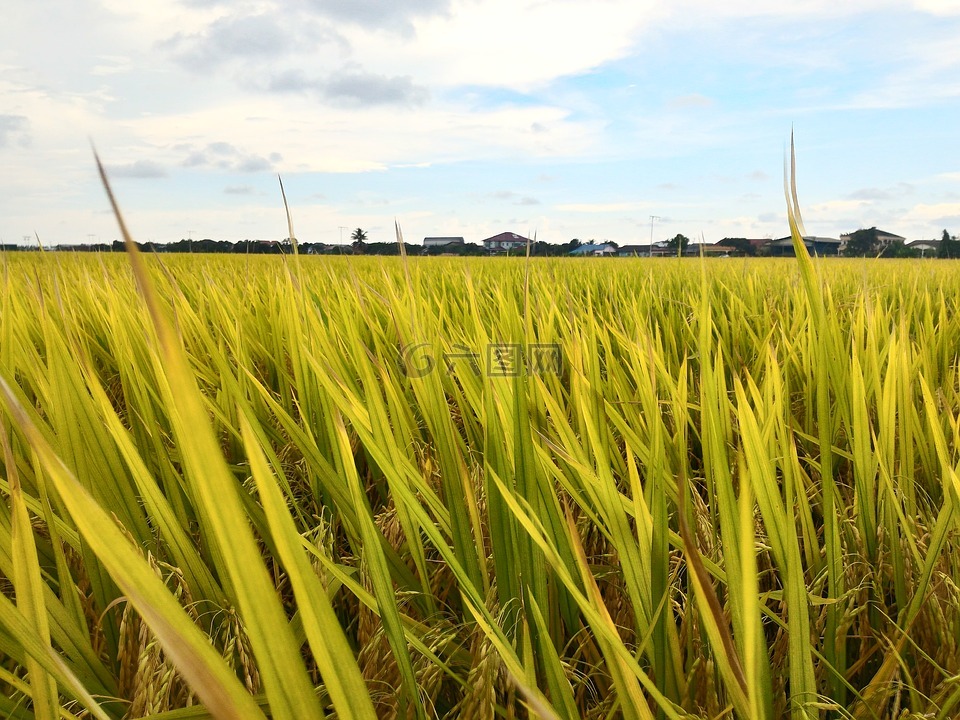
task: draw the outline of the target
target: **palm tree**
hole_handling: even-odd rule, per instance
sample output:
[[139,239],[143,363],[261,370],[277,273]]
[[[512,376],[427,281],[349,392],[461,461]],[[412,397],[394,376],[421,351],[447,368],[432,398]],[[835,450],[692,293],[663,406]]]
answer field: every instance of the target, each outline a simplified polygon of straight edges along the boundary
[[367,234],[365,231],[358,227],[351,234],[351,240],[353,240],[352,247],[355,253],[362,253],[364,249],[367,238]]

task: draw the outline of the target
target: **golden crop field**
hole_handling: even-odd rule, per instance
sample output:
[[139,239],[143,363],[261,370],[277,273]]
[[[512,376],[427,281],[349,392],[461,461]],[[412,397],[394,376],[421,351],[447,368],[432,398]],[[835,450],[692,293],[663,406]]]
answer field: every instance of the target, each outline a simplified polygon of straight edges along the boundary
[[457,718],[954,718],[960,715],[960,265],[947,261],[352,258],[76,255],[1,255],[0,356],[0,716],[14,718]]

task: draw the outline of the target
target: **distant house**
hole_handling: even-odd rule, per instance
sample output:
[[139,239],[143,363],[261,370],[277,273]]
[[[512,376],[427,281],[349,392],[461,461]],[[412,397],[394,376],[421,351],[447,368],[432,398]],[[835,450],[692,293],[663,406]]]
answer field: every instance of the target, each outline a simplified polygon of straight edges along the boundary
[[694,244],[688,245],[685,251],[684,255],[697,255],[727,257],[737,253],[739,249],[734,246],[719,243],[715,244]]
[[676,251],[667,246],[666,242],[656,242],[652,246],[648,244],[630,245],[625,245],[621,246],[617,249],[616,254],[622,257],[659,257],[675,255]]
[[611,256],[617,254],[617,248],[610,244],[602,244],[586,243],[571,251],[569,255],[578,256]]
[[494,252],[526,247],[528,243],[532,242],[527,238],[512,232],[504,232],[481,241],[484,247],[488,251]]
[[454,237],[425,237],[423,240],[423,244],[424,248],[438,248],[450,246],[463,246],[465,241],[463,237]]
[[940,240],[917,240],[906,244],[906,248],[920,253],[921,257],[930,256],[932,257],[937,255],[940,248],[941,242]]
[[[726,257],[737,253],[737,248],[733,246],[725,245],[721,243],[712,244],[706,243],[695,243],[691,242],[682,249],[682,257],[699,257],[703,256],[714,257]],[[676,248],[667,247],[664,256],[677,257],[677,252]]]
[[[901,236],[874,228],[870,229],[873,235],[872,240],[878,253],[883,251],[892,244],[897,243],[905,243],[906,239]],[[839,252],[843,254],[848,243],[854,235],[853,233],[840,234],[840,241]]]
[[[665,242],[659,242],[652,245],[631,245],[621,246],[617,251],[617,255],[629,257],[633,256],[642,257],[674,257],[678,255],[676,247],[671,247]],[[682,251],[682,255],[686,257],[696,257],[701,255],[710,256],[724,256],[735,252],[736,248],[720,244],[713,245],[697,243],[690,243]]]
[[730,255],[757,255],[762,254],[764,248],[771,240],[771,238],[733,238],[727,237],[715,243],[714,247],[727,247],[731,248]]
[[[842,243],[841,239],[813,236],[804,236],[803,241],[810,255],[827,256],[838,256]],[[795,256],[792,235],[767,242],[762,249],[765,254],[772,256],[784,256],[791,257]]]

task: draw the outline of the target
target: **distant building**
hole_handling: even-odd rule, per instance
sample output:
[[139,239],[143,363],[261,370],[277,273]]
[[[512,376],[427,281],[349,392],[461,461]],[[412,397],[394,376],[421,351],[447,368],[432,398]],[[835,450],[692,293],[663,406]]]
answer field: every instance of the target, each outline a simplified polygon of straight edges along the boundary
[[569,255],[580,256],[611,256],[617,254],[617,248],[610,244],[602,244],[586,243],[571,251]]
[[748,238],[747,240],[749,244],[753,249],[756,254],[772,240],[768,237],[766,238]]
[[675,255],[676,251],[668,246],[666,242],[657,242],[652,245],[648,244],[624,245],[617,248],[616,254],[623,257],[659,257]]
[[[813,236],[804,236],[803,241],[810,255],[827,256],[838,256],[842,243],[841,239]],[[771,256],[786,256],[791,257],[795,255],[792,236],[781,238],[770,241],[762,247],[764,253]]]
[[771,238],[733,238],[727,237],[715,243],[714,247],[730,247],[730,255],[757,255],[762,254],[762,250],[771,240]]
[[[906,239],[901,236],[874,228],[871,228],[874,234],[873,239],[878,253],[883,251],[890,245],[896,243],[905,243]],[[840,240],[839,253],[843,254],[848,243],[854,235],[853,233],[840,234]]]
[[515,249],[525,247],[532,242],[527,238],[512,232],[504,232],[481,241],[484,248],[492,252]]
[[906,244],[906,248],[920,253],[922,257],[929,256],[933,257],[937,255],[940,248],[941,242],[940,240],[917,240]]
[[425,237],[423,240],[423,244],[424,248],[439,248],[449,246],[463,246],[465,241],[463,237],[451,237]]
[[686,247],[684,255],[699,255],[725,257],[738,253],[738,248],[733,246],[718,243],[714,244],[691,244]]
[[[671,247],[665,242],[658,242],[651,246],[647,244],[639,245],[627,245],[618,247],[616,255],[623,257],[676,257],[678,253],[676,247]],[[682,251],[682,255],[686,257],[709,256],[725,256],[735,252],[737,248],[720,244],[715,245],[696,243],[690,243]]]
[[617,256],[626,257],[638,256],[643,257],[649,255],[650,245],[635,245],[624,245],[617,248]]

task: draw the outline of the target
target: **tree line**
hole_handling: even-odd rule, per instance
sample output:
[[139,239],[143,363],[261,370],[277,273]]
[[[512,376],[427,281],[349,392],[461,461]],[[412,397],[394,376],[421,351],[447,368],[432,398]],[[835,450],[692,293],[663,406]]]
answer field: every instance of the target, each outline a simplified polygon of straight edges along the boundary
[[[293,254],[293,243],[287,238],[280,241],[244,240],[235,242],[207,239],[196,240],[186,239],[168,243],[149,242],[135,243],[141,251],[151,253]],[[902,240],[887,242],[882,239],[877,227],[852,232],[841,254],[850,257],[880,257],[899,258],[920,257],[924,255],[920,250],[906,246]],[[351,235],[351,245],[334,245],[322,243],[298,242],[299,253],[332,255],[346,254],[391,256],[401,254],[398,242],[367,242],[368,234],[358,227]],[[404,243],[406,253],[412,255],[439,255],[480,256],[490,253],[481,243],[466,243],[433,247]],[[531,242],[530,253],[538,257],[567,255],[586,242],[575,238],[565,243],[557,244],[541,241]],[[111,243],[103,243],[57,246],[49,249],[78,252],[122,252],[126,249],[122,241],[116,240]],[[735,255],[764,256],[764,248],[755,246],[747,238],[723,238],[717,245],[730,247]],[[944,229],[935,255],[940,258],[960,258],[960,238]],[[668,248],[683,250],[692,242],[686,236],[679,234],[666,243]],[[41,248],[14,244],[0,244],[0,251],[10,252],[36,250]],[[528,252],[525,246],[498,253],[522,257]],[[617,242],[605,241],[601,243],[617,247]]]

